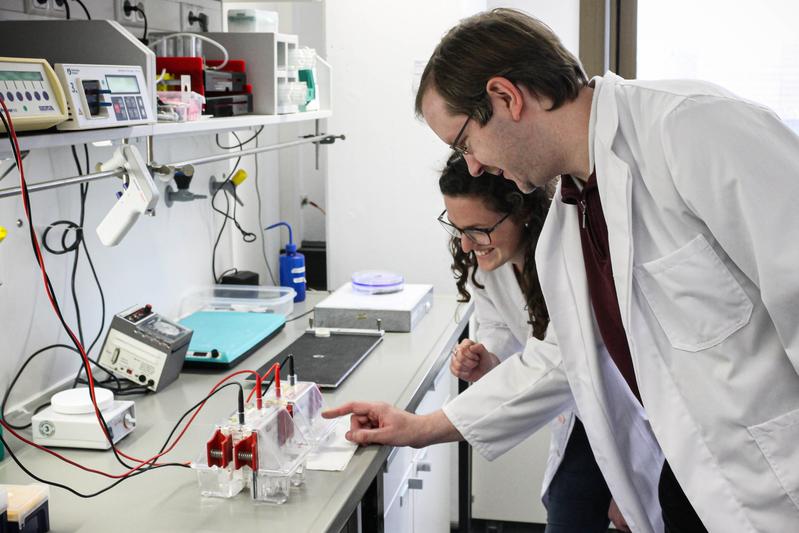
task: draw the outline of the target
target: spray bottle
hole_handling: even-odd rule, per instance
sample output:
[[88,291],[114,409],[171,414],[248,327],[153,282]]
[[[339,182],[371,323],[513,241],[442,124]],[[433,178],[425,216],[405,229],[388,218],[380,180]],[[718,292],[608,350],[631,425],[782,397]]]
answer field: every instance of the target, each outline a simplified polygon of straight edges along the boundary
[[305,298],[306,281],[305,274],[306,270],[305,265],[304,255],[297,252],[297,248],[293,241],[292,231],[291,227],[288,223],[281,221],[265,228],[266,231],[280,226],[284,226],[288,229],[289,235],[289,241],[285,248],[285,252],[281,254],[279,259],[280,273],[280,285],[293,288],[296,294],[293,302],[302,302]]

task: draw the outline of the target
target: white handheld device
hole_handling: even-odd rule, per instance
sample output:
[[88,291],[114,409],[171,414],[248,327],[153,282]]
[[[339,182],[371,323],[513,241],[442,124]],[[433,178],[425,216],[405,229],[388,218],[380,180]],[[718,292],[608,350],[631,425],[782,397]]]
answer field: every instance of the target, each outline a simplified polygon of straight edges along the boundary
[[122,168],[126,171],[126,188],[117,202],[98,226],[96,231],[101,242],[106,246],[115,246],[123,239],[142,213],[152,213],[159,198],[159,194],[147,166],[135,146],[129,145],[124,145],[117,149],[112,158],[108,161],[97,165],[97,171],[106,171]]

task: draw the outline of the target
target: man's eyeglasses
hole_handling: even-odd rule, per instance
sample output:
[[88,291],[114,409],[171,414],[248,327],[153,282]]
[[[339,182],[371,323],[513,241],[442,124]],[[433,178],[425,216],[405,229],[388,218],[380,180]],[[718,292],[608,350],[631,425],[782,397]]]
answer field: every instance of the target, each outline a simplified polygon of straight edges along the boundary
[[449,147],[453,151],[462,157],[469,154],[469,150],[465,145],[461,144],[461,139],[468,124],[472,117],[468,115],[463,125],[459,131],[453,142]]
[[503,222],[510,216],[510,213],[505,214],[496,224],[489,228],[479,228],[475,227],[465,228],[459,228],[449,222],[446,218],[447,211],[445,210],[436,218],[444,229],[453,237],[461,239],[465,236],[474,243],[478,245],[489,245],[492,243],[491,238],[491,233]]

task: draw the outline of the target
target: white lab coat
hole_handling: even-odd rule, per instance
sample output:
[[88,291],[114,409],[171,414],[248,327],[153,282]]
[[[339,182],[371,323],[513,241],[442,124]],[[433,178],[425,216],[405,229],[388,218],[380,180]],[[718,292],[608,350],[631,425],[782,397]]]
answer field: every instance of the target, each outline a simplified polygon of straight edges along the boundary
[[[532,328],[529,322],[529,315],[526,309],[526,301],[516,278],[512,264],[509,262],[490,272],[478,270],[475,275],[483,290],[470,284],[469,288],[475,303],[475,324],[474,339],[482,344],[502,361],[524,350],[525,345],[532,336]],[[570,408],[556,416],[550,423],[551,437],[549,453],[542,483],[541,494],[543,499],[562,460],[574,423],[574,411]]]
[[[596,80],[588,144],[607,224],[614,279],[637,380],[651,428],[680,483],[707,528],[713,532],[778,532],[799,530],[799,251],[794,240],[799,232],[799,212],[793,204],[799,196],[799,139],[768,109],[738,99],[714,85],[686,81],[654,82],[625,81],[610,73]],[[644,495],[635,491],[640,477],[626,456],[622,430],[626,405],[620,398],[593,315],[587,289],[575,206],[562,204],[558,191],[537,248],[537,262],[555,336],[490,374],[448,406],[446,413],[468,440],[488,457],[499,455],[539,426],[566,398],[562,376],[566,375],[598,462],[627,521],[635,531],[650,531]]]

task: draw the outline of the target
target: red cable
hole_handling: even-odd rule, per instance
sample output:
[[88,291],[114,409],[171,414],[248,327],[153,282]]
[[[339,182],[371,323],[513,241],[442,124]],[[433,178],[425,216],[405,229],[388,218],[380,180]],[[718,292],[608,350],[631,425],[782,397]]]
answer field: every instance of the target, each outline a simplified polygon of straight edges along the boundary
[[[280,363],[274,363],[262,376],[258,376],[258,374],[256,371],[256,387],[251,391],[246,400],[249,404],[253,395],[253,394],[257,392],[257,397],[261,396],[262,392],[261,388],[261,382],[269,376],[269,374],[275,371],[275,379],[277,384],[276,386],[279,390],[279,377]],[[259,410],[260,408],[260,399],[259,401]]]
[[[84,361],[91,401],[99,424],[110,445],[117,453],[130,460],[140,463],[123,474],[110,474],[84,466],[44,447],[36,444],[16,433],[4,420],[0,420],[0,424],[18,439],[36,448],[46,452],[72,465],[87,471],[113,478],[126,477],[146,465],[151,463],[155,465],[154,461],[172,450],[183,436],[206,402],[202,402],[171,445],[162,452],[144,461],[128,455],[116,448],[102,419],[96,399],[91,365],[83,346],[63,319],[55,303],[55,297],[50,290],[46,269],[36,233],[31,229],[32,243],[42,276],[46,293],[53,309],[62,321],[66,331],[78,349]],[[32,226],[32,218],[29,204],[27,199],[28,193],[27,184],[25,179],[18,140],[10,113],[3,99],[0,99],[0,103],[8,120],[9,134],[15,148],[15,158],[20,175],[20,185],[23,204],[28,222]],[[244,373],[255,373],[259,400],[260,405],[261,387],[260,375],[254,371],[244,370],[228,375],[217,383],[210,392],[214,392],[220,384],[234,376]]]
[[[145,461],[133,459],[141,463],[122,474],[110,474],[106,472],[90,468],[80,464],[47,448],[37,444],[27,439],[19,434],[2,419],[0,419],[0,424],[10,433],[18,439],[67,463],[83,470],[115,479],[126,477],[148,464],[156,465],[155,460],[168,453],[175,447],[206,403],[207,399],[199,405],[182,430],[169,447],[162,452]],[[250,370],[242,370],[228,375],[215,384],[209,393],[213,393],[220,385],[229,379],[237,375],[246,374],[255,374],[258,376],[257,372]]]

